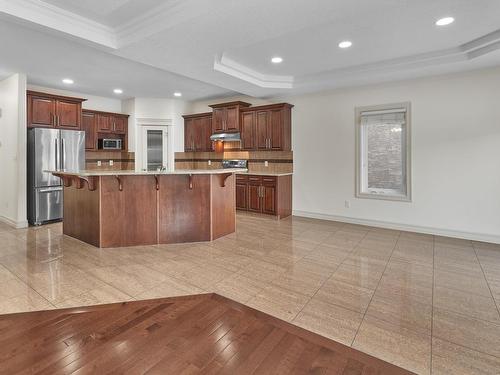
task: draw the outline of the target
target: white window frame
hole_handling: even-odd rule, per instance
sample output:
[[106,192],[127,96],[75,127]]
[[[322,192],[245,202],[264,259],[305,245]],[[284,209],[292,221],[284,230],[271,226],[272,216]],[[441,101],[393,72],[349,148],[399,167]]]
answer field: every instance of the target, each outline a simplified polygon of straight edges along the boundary
[[[411,202],[412,200],[411,145],[411,102],[402,102],[383,105],[367,106],[355,108],[355,114],[356,160],[355,182],[356,190],[356,197],[361,198],[396,201]],[[371,189],[368,193],[363,185],[367,182],[367,176],[362,175],[367,173],[367,169],[363,167],[365,153],[363,151],[364,144],[366,144],[366,140],[361,139],[363,135],[361,128],[361,117],[363,112],[388,111],[396,111],[398,110],[404,110],[406,114],[405,117],[405,141],[402,146],[404,152],[406,157],[403,169],[405,173],[406,185],[406,194],[403,195],[395,191],[391,195],[391,192],[385,189]]]

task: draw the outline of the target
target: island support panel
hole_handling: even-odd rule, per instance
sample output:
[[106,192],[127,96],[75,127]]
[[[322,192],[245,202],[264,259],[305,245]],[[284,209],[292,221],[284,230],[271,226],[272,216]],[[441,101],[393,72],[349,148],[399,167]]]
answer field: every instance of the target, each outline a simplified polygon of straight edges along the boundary
[[64,215],[63,230],[65,234],[96,246],[105,248],[116,247],[176,243],[209,241],[235,232],[235,174],[198,174],[192,175],[173,174],[169,175],[124,175],[96,177],[91,190],[75,176],[67,179],[70,183],[64,185]]

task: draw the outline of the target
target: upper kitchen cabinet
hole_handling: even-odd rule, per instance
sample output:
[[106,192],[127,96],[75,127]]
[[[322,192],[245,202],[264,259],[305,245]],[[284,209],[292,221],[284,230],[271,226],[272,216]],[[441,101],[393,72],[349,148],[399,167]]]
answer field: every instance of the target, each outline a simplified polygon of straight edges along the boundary
[[276,104],[241,109],[241,121],[242,125],[241,130],[241,148],[247,150],[266,150],[287,151],[291,150],[291,108],[294,106],[286,103]]
[[212,119],[212,133],[233,132],[240,132],[240,114],[241,110],[250,106],[251,104],[244,102],[238,101],[233,102],[211,105],[209,106],[213,108]]
[[56,128],[77,130],[81,128],[82,112],[82,103],[85,99],[60,96],[37,92],[27,91],[27,105],[28,109],[27,118],[27,125],[30,127],[51,127]]
[[83,110],[82,115],[82,126],[81,130],[85,131],[85,150],[97,150],[97,136],[96,132],[97,128],[97,116],[95,113]]
[[210,137],[212,133],[212,112],[204,113],[192,115],[184,115],[184,148],[185,152],[198,151],[212,151],[212,144]]
[[99,139],[121,139],[123,146],[122,150],[127,150],[128,115],[116,113],[112,113],[85,109],[82,113],[82,130],[84,130],[86,134],[86,150],[96,150],[98,147]]

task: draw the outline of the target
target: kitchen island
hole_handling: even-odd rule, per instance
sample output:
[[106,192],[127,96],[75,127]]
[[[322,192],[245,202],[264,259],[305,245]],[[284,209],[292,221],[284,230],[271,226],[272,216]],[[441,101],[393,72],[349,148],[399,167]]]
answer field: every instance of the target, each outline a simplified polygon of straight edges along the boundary
[[124,171],[49,171],[62,179],[64,187],[63,233],[95,246],[105,248],[114,247],[210,241],[234,232],[235,228],[235,173],[245,172],[246,169],[190,170],[144,172]]

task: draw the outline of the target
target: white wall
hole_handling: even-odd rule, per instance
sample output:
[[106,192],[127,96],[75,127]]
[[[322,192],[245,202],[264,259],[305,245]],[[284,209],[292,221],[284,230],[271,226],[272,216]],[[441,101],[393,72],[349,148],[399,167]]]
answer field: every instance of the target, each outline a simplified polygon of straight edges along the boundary
[[28,85],[28,90],[37,91],[57,95],[82,98],[88,99],[82,103],[82,108],[108,112],[121,113],[122,109],[122,103],[121,99],[89,95],[73,91],[55,89],[32,85]]
[[0,219],[19,228],[27,226],[26,189],[26,141],[27,137],[26,118],[26,76],[22,74],[16,74],[0,82],[0,107],[1,111],[0,122],[0,178],[2,182],[0,186]]
[[155,125],[156,120],[168,120],[170,124],[168,128],[169,142],[168,146],[169,160],[169,165],[173,167],[174,153],[176,152],[183,151],[184,145],[184,124],[182,116],[187,112],[187,102],[176,99],[146,98],[135,98],[122,102],[122,112],[130,114],[129,123],[129,151],[135,152],[136,162],[136,169],[140,169],[142,165],[143,154],[142,156],[140,120],[151,119],[151,123],[147,123],[147,125]]
[[[326,93],[284,98],[274,98],[268,102],[286,101],[295,105],[292,116],[292,140],[294,155],[293,207],[295,214],[439,234],[500,242],[500,68],[365,87],[337,90]],[[356,106],[383,104],[410,101],[412,106],[412,137],[413,201],[409,203],[355,198],[355,141],[354,110]],[[207,102],[191,104],[190,112],[205,111]],[[263,103],[250,98],[239,98],[257,104]],[[351,207],[345,208],[345,200],[350,201]],[[213,103],[228,101],[223,99],[209,101]]]

